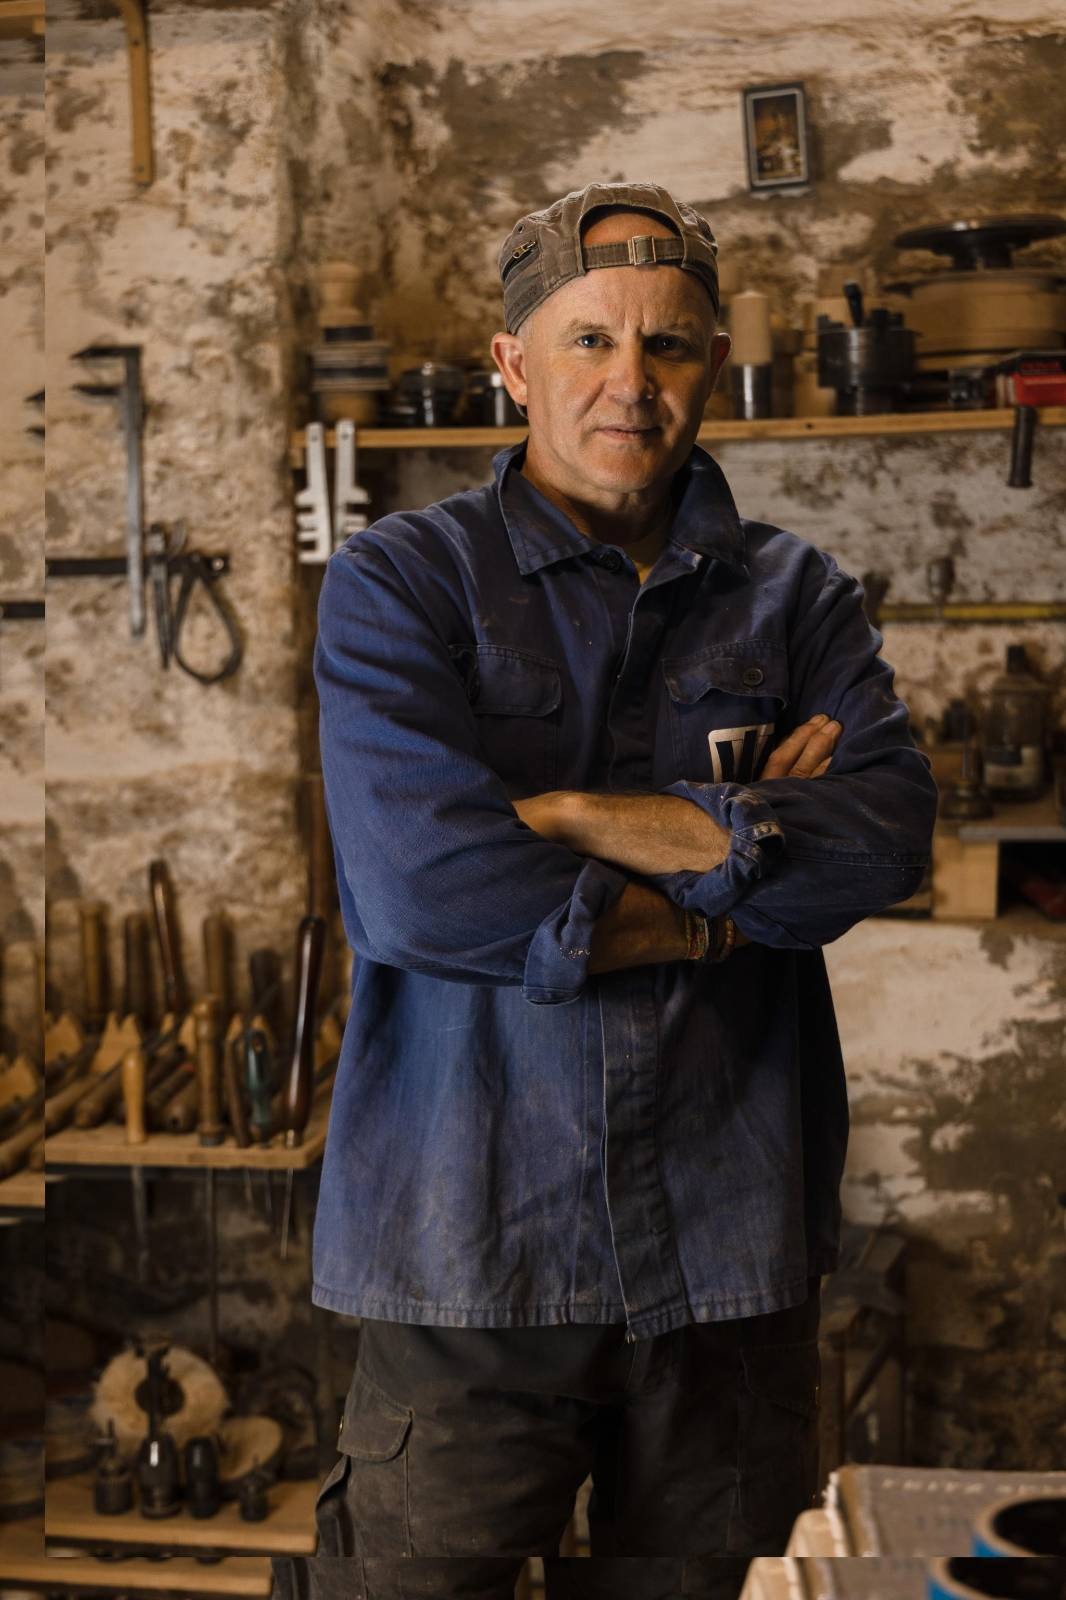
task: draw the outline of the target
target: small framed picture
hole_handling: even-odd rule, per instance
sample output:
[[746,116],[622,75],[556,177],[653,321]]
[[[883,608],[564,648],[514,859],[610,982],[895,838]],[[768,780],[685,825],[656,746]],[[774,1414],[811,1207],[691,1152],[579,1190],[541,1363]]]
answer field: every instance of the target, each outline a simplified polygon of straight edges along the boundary
[[743,91],[743,100],[749,185],[750,191],[766,191],[806,185],[810,182],[807,121],[804,86],[799,83],[753,87]]

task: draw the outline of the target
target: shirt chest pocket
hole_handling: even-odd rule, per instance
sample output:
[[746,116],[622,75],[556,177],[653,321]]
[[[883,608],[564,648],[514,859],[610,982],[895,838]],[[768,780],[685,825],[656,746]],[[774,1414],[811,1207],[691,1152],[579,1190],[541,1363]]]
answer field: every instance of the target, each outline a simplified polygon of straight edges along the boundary
[[502,780],[514,798],[555,788],[557,779],[559,721],[562,695],[560,670],[544,658],[498,646],[482,644],[478,646],[467,691],[477,723],[479,740],[485,761]]
[[773,742],[776,728],[788,701],[788,665],[785,647],[760,640],[718,645],[698,655],[662,661],[662,669],[666,684],[673,756],[679,780],[748,783],[758,778]]

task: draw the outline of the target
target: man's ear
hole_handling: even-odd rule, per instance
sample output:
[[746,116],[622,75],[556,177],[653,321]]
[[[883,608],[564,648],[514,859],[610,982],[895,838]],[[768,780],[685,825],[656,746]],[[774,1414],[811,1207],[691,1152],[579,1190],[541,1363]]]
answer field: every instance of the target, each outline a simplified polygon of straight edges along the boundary
[[503,332],[498,332],[493,336],[490,347],[494,361],[502,375],[510,397],[524,415],[527,402],[526,357],[524,342],[520,335]]
[[720,331],[713,334],[712,341],[710,364],[712,379],[712,391],[716,385],[721,368],[729,354],[731,347],[731,339],[729,334]]

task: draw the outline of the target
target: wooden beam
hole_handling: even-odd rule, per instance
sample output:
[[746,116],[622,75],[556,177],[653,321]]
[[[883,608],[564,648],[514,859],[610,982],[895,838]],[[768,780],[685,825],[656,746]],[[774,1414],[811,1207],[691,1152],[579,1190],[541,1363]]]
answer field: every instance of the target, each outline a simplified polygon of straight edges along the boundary
[[154,181],[154,153],[152,136],[149,62],[148,42],[142,0],[117,0],[126,30],[129,68],[134,181],[143,188]]

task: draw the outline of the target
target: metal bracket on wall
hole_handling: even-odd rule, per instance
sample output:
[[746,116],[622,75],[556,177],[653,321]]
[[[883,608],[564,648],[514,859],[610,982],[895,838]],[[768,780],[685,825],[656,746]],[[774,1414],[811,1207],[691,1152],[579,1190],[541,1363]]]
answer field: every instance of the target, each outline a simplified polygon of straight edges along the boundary
[[45,600],[28,599],[26,600],[0,600],[0,621],[19,620],[33,620],[45,618]]
[[149,55],[144,7],[140,0],[117,0],[126,31],[129,63],[131,116],[133,151],[133,176],[137,185],[148,186],[154,181],[154,155],[151,122]]

